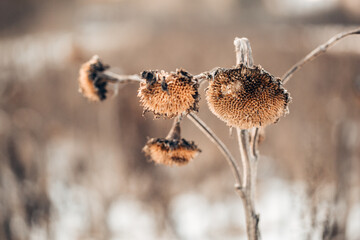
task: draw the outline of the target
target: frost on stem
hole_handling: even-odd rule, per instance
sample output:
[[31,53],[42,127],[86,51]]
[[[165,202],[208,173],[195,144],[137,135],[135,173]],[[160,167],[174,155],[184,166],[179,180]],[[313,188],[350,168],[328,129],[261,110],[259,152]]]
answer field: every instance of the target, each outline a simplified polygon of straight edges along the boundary
[[201,151],[192,141],[190,142],[180,137],[180,127],[179,122],[175,122],[173,127],[169,134],[166,138],[153,138],[149,139],[143,150],[149,158],[156,163],[170,166],[175,165],[180,166],[185,165],[191,161]]
[[260,66],[248,67],[243,64],[240,64],[233,68],[227,69],[220,68],[215,72],[213,80],[209,81],[209,86],[206,93],[208,105],[212,112],[229,126],[233,127],[237,127],[241,129],[247,129],[255,127],[265,126],[277,122],[280,117],[288,113],[288,104],[291,98],[289,94],[282,86],[280,79],[276,78],[266,71]]
[[138,96],[140,99],[141,104],[144,108],[144,112],[149,111],[153,112],[156,117],[173,118],[184,112],[198,111],[198,106],[199,98],[198,89],[199,85],[197,80],[195,79],[186,71],[177,69],[176,72],[169,73],[162,71],[144,71],[141,75],[146,82],[141,83],[138,92]]
[[106,86],[107,86],[107,82],[101,74],[110,67],[104,64],[100,61],[99,57],[95,55],[87,62],[82,65],[79,72],[79,80],[78,78],[79,86],[79,92],[83,94],[87,98],[91,101],[101,101],[106,99],[106,95],[107,91]]

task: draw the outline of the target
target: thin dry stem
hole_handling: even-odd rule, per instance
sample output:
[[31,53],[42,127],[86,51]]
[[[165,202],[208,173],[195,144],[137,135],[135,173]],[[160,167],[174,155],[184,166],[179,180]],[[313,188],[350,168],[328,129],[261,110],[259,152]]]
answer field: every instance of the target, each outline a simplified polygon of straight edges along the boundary
[[[241,158],[243,173],[242,171],[243,179],[243,184],[242,189],[238,191],[243,203],[244,208],[245,212],[246,221],[247,235],[249,240],[256,240],[260,238],[259,225],[258,227],[259,220],[259,216],[260,215],[256,214],[254,203],[256,182],[257,162],[257,154],[254,154],[257,150],[256,140],[258,132],[257,129],[253,135],[252,133],[252,146],[250,145],[249,138],[249,130],[237,128],[237,133]],[[236,64],[238,65],[242,63],[249,67],[253,67],[253,60],[251,48],[250,43],[247,38],[235,38],[234,42],[236,55]]]
[[258,149],[259,135],[260,129],[258,128],[254,128],[253,130],[252,128],[251,137],[252,153],[253,156],[255,161],[257,161],[258,157]]
[[180,116],[174,119],[173,124],[166,138],[169,139],[175,139],[180,140],[181,136],[181,130],[180,126],[181,118]]
[[106,81],[114,83],[120,83],[124,84],[129,83],[144,82],[144,81],[138,74],[128,75],[120,75],[113,72],[107,70],[102,73],[99,73],[99,76],[102,76]]
[[204,72],[194,76],[193,77],[193,78],[198,80],[199,85],[201,84],[211,77],[210,73],[211,74],[212,73],[206,72]]
[[216,135],[199,117],[192,113],[190,113],[186,116],[211,140],[211,141],[216,144],[216,145],[224,156],[228,163],[231,168],[233,174],[236,181],[236,186],[237,188],[241,188],[242,184],[242,179],[240,175],[240,171],[234,157],[232,155],[225,145]]
[[243,171],[243,189],[248,190],[250,186],[251,182],[250,156],[250,151],[249,138],[249,134],[247,130],[242,130],[238,128],[237,129],[237,133],[242,163]]
[[348,36],[356,34],[360,34],[360,28],[359,28],[352,30],[343,32],[336,35],[331,38],[326,42],[323,44],[319,46],[294,65],[282,76],[282,80],[283,84],[287,83],[296,71],[300,70],[305,64],[313,60],[317,57],[323,53],[325,53],[329,48],[342,39]]

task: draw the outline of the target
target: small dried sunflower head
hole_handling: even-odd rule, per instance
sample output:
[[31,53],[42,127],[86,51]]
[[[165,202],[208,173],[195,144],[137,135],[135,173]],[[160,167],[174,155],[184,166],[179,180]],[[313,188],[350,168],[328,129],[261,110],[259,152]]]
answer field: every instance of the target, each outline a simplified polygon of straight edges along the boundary
[[260,66],[250,67],[240,64],[234,68],[228,69],[218,69],[214,75],[214,79],[209,82],[209,86],[206,92],[206,96],[209,107],[215,115],[232,127],[238,127],[242,129],[247,129],[255,127],[265,126],[277,122],[280,117],[288,113],[288,104],[291,98],[287,92],[282,86],[280,79],[273,76],[267,72]]
[[79,86],[79,92],[83,94],[87,98],[92,101],[98,101],[106,99],[107,89],[106,91],[107,82],[103,80],[99,74],[106,70],[110,66],[105,65],[100,61],[99,57],[95,55],[87,62],[82,65],[79,72],[79,80],[78,78]]
[[197,81],[186,71],[177,69],[175,72],[168,73],[163,71],[145,71],[141,73],[142,78],[146,80],[146,82],[140,84],[140,87],[138,91],[138,97],[140,97],[140,103],[144,108],[144,112],[149,111],[153,112],[156,117],[172,118],[184,112],[197,111],[199,99],[198,89],[199,85]]
[[186,164],[190,162],[201,150],[197,148],[194,142],[189,142],[184,139],[177,140],[177,139],[154,138],[150,138],[143,149],[143,150],[149,158],[156,163],[170,166],[174,165],[181,166]]

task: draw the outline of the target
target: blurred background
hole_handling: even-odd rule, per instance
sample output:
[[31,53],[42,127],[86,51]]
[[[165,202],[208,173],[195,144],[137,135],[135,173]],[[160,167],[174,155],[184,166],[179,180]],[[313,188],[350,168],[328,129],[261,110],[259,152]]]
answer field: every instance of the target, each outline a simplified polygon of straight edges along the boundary
[[[247,37],[251,43],[255,62],[276,76],[280,76],[307,53],[337,33],[360,25],[360,4],[359,0],[154,0],[76,0],[0,0],[0,239],[13,240],[31,239],[80,240],[100,239],[168,240],[245,239],[245,225],[241,201],[235,193],[230,169],[214,145],[186,119],[182,125],[183,137],[196,142],[203,152],[192,162],[184,167],[157,166],[146,160],[141,151],[148,137],[165,137],[172,121],[154,120],[150,113],[143,117],[137,94],[137,84],[122,86],[117,96],[101,103],[90,103],[78,93],[77,77],[80,65],[96,53],[118,73],[133,74],[149,69],[161,69],[172,71],[181,67],[195,74],[217,67],[232,67],[235,62],[233,37]],[[290,105],[290,114],[276,124],[266,128],[266,139],[261,143],[256,205],[260,216],[260,227],[263,239],[341,239],[360,240],[360,36],[352,36],[341,41],[328,52],[304,67],[286,86],[293,99]],[[200,91],[202,97],[199,114],[230,148],[234,155],[239,156],[236,138],[223,123],[210,113],[204,100],[205,85]]]

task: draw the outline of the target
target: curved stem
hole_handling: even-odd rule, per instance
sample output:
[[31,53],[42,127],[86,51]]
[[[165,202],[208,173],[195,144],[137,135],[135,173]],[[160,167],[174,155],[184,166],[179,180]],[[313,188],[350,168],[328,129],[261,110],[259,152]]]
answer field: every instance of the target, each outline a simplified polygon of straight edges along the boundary
[[225,145],[215,134],[199,117],[192,113],[190,113],[186,116],[211,140],[211,141],[216,144],[216,145],[222,153],[230,166],[233,174],[236,181],[237,188],[241,188],[242,186],[242,182],[239,169],[237,164],[236,163],[235,159]]
[[344,38],[351,35],[356,34],[360,34],[360,28],[340,33],[336,35],[331,38],[326,42],[323,44],[319,46],[294,65],[282,76],[282,80],[283,84],[284,84],[290,80],[294,73],[300,69],[307,63],[311,61],[323,53],[327,51],[327,49],[334,45],[335,43]]

